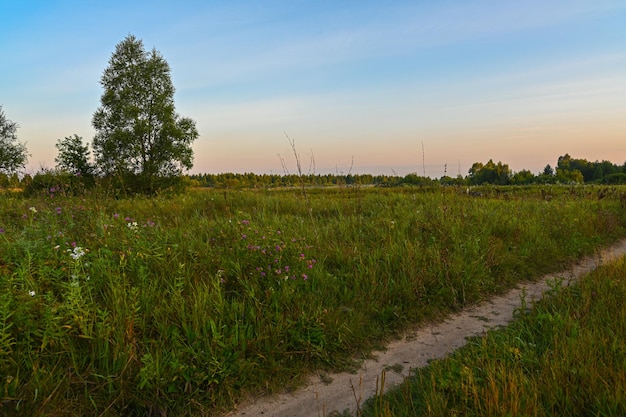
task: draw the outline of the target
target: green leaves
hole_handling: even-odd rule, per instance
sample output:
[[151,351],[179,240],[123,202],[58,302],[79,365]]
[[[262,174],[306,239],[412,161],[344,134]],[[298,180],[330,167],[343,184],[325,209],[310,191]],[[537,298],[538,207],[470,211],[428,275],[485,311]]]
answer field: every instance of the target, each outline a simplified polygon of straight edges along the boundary
[[114,176],[132,191],[151,194],[168,183],[158,179],[179,176],[183,170],[191,168],[193,159],[192,143],[199,135],[193,120],[180,117],[175,111],[173,96],[175,90],[171,81],[169,64],[157,50],[145,51],[141,40],[130,35],[117,45],[101,80],[104,92],[101,98],[101,106],[94,114],[92,123],[97,132],[93,144],[97,167],[106,176]]
[[10,174],[15,172],[24,167],[28,156],[26,148],[24,144],[17,142],[17,135],[16,133],[18,125],[10,120],[7,119],[1,105],[0,108],[0,173]]

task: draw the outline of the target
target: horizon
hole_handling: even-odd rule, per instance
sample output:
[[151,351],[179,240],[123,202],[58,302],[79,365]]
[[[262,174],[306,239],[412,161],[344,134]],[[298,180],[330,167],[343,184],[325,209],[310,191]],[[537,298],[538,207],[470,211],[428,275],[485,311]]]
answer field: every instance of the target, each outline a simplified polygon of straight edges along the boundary
[[100,104],[100,79],[116,46],[130,33],[142,40],[146,49],[156,48],[170,65],[177,113],[195,120],[201,137],[194,144],[194,167],[188,174],[247,173],[284,175],[283,162],[291,173],[298,170],[287,135],[294,141],[305,174],[313,161],[315,174],[423,175],[436,179],[444,175],[465,177],[473,162],[503,162],[516,172],[526,169],[536,174],[547,165],[555,167],[559,156],[623,164],[626,160],[626,3],[608,0],[506,3],[494,1],[418,3],[397,0],[383,6],[375,2],[229,2],[182,1],[177,3],[115,0],[101,6],[74,1],[16,3],[4,6],[0,36],[5,65],[0,69],[0,103],[7,118],[19,125],[18,140],[26,143],[30,156],[25,172],[32,174],[43,168],[53,168],[57,139],[77,134],[90,143],[94,134],[90,119]]

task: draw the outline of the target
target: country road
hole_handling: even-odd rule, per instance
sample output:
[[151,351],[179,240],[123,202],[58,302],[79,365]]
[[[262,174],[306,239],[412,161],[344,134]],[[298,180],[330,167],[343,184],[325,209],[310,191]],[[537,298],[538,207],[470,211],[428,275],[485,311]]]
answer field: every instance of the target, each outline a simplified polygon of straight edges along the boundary
[[384,371],[385,377],[385,389],[398,384],[409,374],[410,369],[426,366],[429,360],[443,357],[465,344],[467,338],[482,333],[491,328],[505,325],[511,321],[515,310],[521,306],[523,295],[527,303],[540,299],[549,287],[549,282],[556,277],[565,279],[565,286],[604,263],[626,254],[626,239],[601,251],[597,255],[583,259],[568,270],[546,275],[536,281],[523,283],[513,290],[455,314],[444,321],[420,327],[407,332],[402,339],[390,343],[384,352],[375,352],[375,359],[366,360],[356,373],[339,373],[323,377],[312,376],[307,385],[291,393],[253,399],[239,405],[236,410],[225,415],[229,417],[249,417],[253,416],[274,417],[327,417],[338,415],[347,410],[354,414],[364,401],[375,394]]

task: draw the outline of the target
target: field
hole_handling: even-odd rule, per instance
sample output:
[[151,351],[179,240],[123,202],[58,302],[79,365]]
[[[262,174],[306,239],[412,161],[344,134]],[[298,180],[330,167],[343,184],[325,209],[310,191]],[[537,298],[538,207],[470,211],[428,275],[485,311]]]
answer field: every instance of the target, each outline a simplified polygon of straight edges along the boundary
[[463,416],[619,416],[626,415],[626,347],[623,342],[626,335],[626,310],[623,304],[626,293],[626,256],[615,262],[605,265],[585,276],[574,286],[564,286],[557,278],[546,297],[531,307],[521,308],[515,321],[504,329],[489,332],[483,336],[473,338],[467,345],[444,360],[431,362],[428,367],[415,370],[403,385],[387,394],[372,399],[358,415],[362,417]]
[[84,197],[66,197],[51,191],[42,197],[26,199],[11,193],[0,196],[0,415],[218,415],[249,394],[270,393],[297,386],[313,370],[347,369],[408,324],[434,319],[512,287],[515,283],[551,271],[626,235],[624,189],[587,186],[524,187],[467,189],[450,187],[378,189],[354,188],[237,191],[191,190],[182,195],[118,200],[96,194]]

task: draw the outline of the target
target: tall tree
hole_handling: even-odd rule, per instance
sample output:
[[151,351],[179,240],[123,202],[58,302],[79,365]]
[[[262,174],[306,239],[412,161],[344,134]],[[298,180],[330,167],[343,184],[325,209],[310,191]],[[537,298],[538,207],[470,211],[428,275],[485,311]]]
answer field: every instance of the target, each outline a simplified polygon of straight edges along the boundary
[[92,124],[97,132],[92,143],[97,168],[106,176],[114,175],[123,179],[133,179],[142,190],[150,193],[159,188],[160,179],[180,176],[183,170],[192,168],[193,160],[192,142],[199,136],[193,119],[180,117],[175,111],[174,98],[175,90],[171,81],[169,64],[156,49],[146,53],[142,41],[130,34],[118,44],[101,79],[104,92],[101,97],[101,105],[94,114]]
[[24,167],[28,158],[28,154],[24,144],[17,142],[17,131],[18,125],[10,120],[6,118],[1,105],[0,107],[0,173],[9,174],[15,173]]

